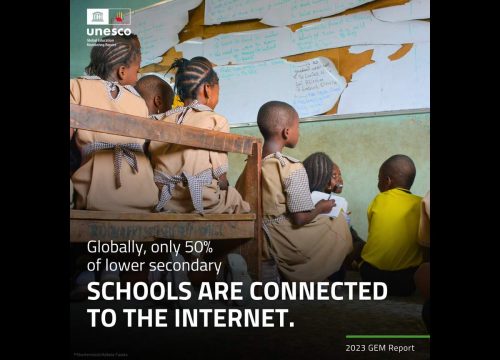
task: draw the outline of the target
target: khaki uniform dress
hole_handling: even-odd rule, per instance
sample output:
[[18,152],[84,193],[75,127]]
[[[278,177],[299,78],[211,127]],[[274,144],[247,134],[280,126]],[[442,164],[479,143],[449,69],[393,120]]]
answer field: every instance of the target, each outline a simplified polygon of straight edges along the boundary
[[[153,171],[149,160],[144,154],[143,145],[145,140],[88,131],[80,129],[75,133],[77,146],[82,154],[82,163],[80,167],[73,175],[71,179],[74,185],[76,209],[99,210],[107,210],[121,212],[151,212],[158,201],[158,190],[153,180]],[[137,116],[148,117],[148,110],[145,102],[131,86],[124,86],[92,76],[70,80],[70,103],[88,106]],[[111,95],[112,89],[118,89],[118,94],[115,99]]]
[[[155,211],[165,211],[177,213],[246,213],[251,211],[248,203],[244,201],[236,189],[228,186],[228,190],[220,190],[217,178],[228,171],[228,160],[227,153],[189,147],[188,146],[151,141],[149,148],[155,176],[155,181],[161,191],[160,200]],[[187,107],[179,107],[168,112],[162,121],[229,133],[229,125],[227,119],[215,113],[210,108],[195,101]]]

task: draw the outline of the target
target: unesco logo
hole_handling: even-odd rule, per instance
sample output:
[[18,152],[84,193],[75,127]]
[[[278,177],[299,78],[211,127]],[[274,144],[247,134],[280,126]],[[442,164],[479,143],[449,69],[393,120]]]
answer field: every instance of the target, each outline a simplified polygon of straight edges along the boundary
[[[87,36],[97,36],[122,35],[130,35],[133,31],[128,27],[124,27],[131,24],[131,8],[100,8],[98,9],[87,9],[87,25],[92,27],[86,29]],[[92,46],[96,43],[93,42],[86,45]],[[95,27],[97,26],[105,26],[103,27]]]
[[101,8],[99,9],[87,9],[87,25],[94,25],[92,26],[101,25],[131,25],[131,8]]

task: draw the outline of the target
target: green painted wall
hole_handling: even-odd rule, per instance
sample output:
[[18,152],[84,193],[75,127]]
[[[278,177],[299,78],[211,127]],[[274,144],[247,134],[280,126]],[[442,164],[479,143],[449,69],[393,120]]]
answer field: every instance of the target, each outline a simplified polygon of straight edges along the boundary
[[127,7],[136,10],[159,2],[161,0],[71,0],[70,7],[71,20],[70,21],[70,77],[73,78],[84,74],[84,68],[89,64],[91,47],[87,47],[86,22],[86,18],[87,8],[120,8]]
[[[349,209],[351,212],[352,224],[362,238],[366,239],[367,231],[366,210],[370,202],[378,192],[377,186],[378,170],[383,161],[395,154],[405,154],[412,158],[415,163],[417,170],[415,181],[411,191],[415,194],[422,196],[430,189],[430,114],[425,112],[420,114],[400,115],[340,120],[332,120],[313,122],[305,122],[300,124],[300,139],[296,149],[284,149],[285,153],[298,159],[303,160],[310,154],[317,151],[322,151],[328,154],[341,168],[344,182],[344,189],[342,193],[349,203]],[[230,154],[229,159],[230,163],[229,180],[233,186],[243,169],[246,155]],[[261,137],[257,126],[230,129],[232,133]]]

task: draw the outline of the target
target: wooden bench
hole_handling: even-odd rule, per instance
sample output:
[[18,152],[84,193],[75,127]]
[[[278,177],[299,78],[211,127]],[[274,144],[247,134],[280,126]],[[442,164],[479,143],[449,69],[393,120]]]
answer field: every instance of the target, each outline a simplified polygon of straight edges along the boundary
[[252,210],[251,214],[205,214],[139,213],[120,213],[108,211],[70,210],[70,241],[75,244],[91,240],[112,241],[125,241],[132,240],[150,243],[156,237],[178,240],[201,240],[242,239],[247,240],[236,250],[246,259],[250,275],[255,281],[260,281],[261,277],[262,246],[263,236],[261,225],[262,221],[261,190],[261,162],[262,144],[260,138],[217,132],[184,125],[178,125],[74,104],[70,104],[70,128],[92,131],[184,145],[199,148],[218,151],[242,153],[248,155],[245,183],[247,187],[245,191]]

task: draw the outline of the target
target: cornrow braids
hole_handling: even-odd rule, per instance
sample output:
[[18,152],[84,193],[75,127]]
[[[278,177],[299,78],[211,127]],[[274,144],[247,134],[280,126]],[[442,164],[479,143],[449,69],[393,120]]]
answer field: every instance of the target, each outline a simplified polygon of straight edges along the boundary
[[330,182],[333,170],[334,163],[333,162],[328,155],[322,152],[317,152],[308,156],[303,162],[305,168],[308,176],[309,182],[310,191],[317,191],[324,192]]
[[90,64],[85,68],[85,72],[89,75],[95,75],[105,80],[115,81],[114,74],[114,70],[120,66],[128,66],[141,54],[140,45],[137,35],[132,34],[130,35],[116,35],[103,37],[101,40],[97,41],[96,45],[92,48],[90,56],[91,58]]
[[175,85],[174,89],[181,101],[185,101],[185,99],[197,99],[197,91],[200,86],[205,83],[212,85],[218,84],[218,76],[207,59],[202,57],[195,57],[194,59],[188,60],[184,58],[176,59],[167,72],[173,69],[176,69],[175,81]]

